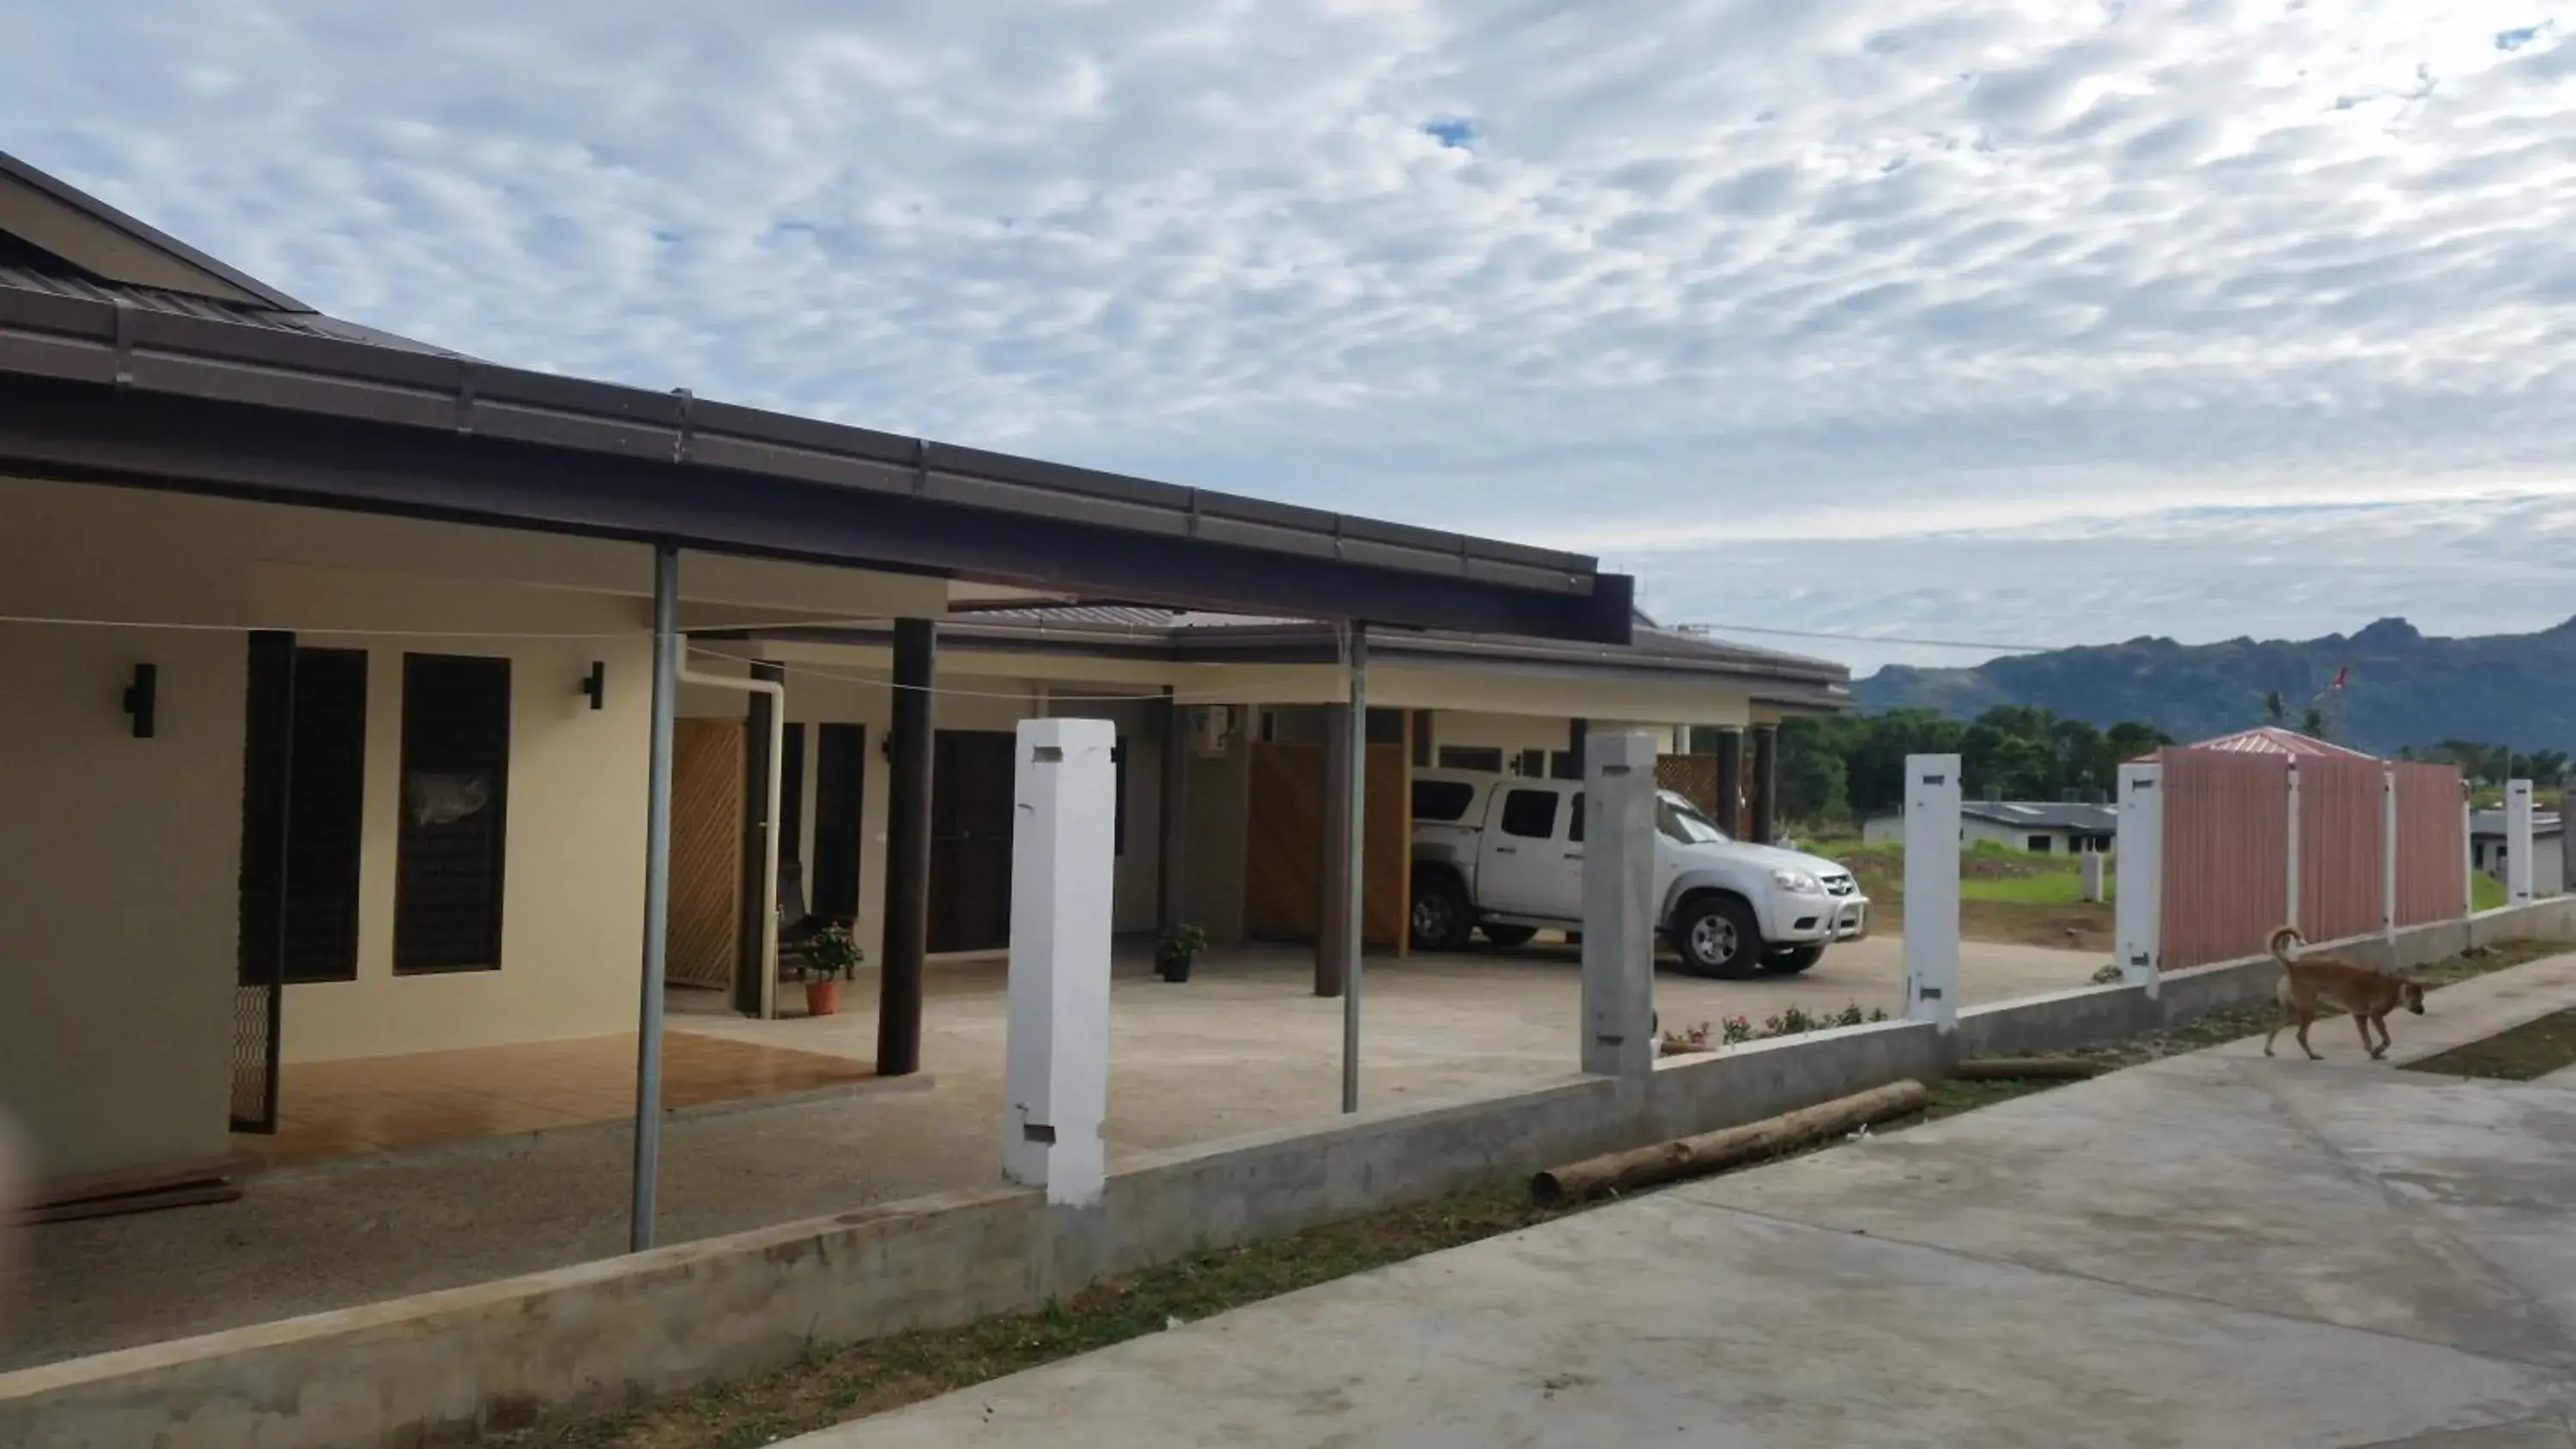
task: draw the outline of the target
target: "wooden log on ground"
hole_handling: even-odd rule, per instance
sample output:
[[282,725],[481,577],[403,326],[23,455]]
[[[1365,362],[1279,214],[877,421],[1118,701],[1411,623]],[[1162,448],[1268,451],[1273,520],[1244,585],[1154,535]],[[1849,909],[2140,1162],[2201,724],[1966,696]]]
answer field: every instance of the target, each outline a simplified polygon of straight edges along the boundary
[[1599,1156],[1536,1174],[1530,1188],[1537,1203],[1551,1206],[1669,1182],[1775,1154],[1816,1139],[1848,1133],[1864,1125],[1921,1111],[1928,1103],[1928,1092],[1922,1083],[1908,1079],[1796,1111],[1731,1128]]
[[1962,1061],[1951,1067],[1949,1075],[1958,1080],[2073,1080],[2088,1079],[2099,1074],[2100,1064],[2085,1059],[2065,1057],[1971,1059]]

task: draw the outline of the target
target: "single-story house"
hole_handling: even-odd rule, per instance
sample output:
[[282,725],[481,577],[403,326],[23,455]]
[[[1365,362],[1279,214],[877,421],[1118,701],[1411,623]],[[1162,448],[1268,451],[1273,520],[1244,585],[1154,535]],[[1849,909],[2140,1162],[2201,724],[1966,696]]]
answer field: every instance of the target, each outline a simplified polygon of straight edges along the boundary
[[[2535,808],[2532,813],[2533,889],[2540,895],[2555,895],[2576,887],[2576,877],[2570,877],[2562,811]],[[2500,881],[2506,879],[2508,846],[2505,810],[2499,807],[2473,810],[2471,821],[2471,845],[2475,868]]]
[[[657,687],[680,652],[659,639],[862,624],[897,636],[889,678],[849,688],[847,718],[978,680],[938,680],[923,648],[952,608],[1106,597],[1352,626],[1624,645],[1632,634],[1631,582],[1577,555],[1378,522],[483,362],[333,318],[12,158],[0,156],[0,756],[0,1097],[53,1181],[118,1181],[225,1153],[228,1128],[273,1125],[280,1063],[636,1029]],[[868,836],[872,859],[916,862],[889,919],[926,919],[935,751],[929,729],[894,730],[889,759],[862,766],[920,812],[807,814],[815,829]],[[878,1069],[906,1071],[917,1048],[922,936],[894,930],[877,958],[891,1030]],[[816,730],[814,782],[853,806],[849,746]],[[959,720],[1004,723],[960,696],[940,706]]]
[[[2117,831],[2117,808],[2104,803],[1981,800],[1962,802],[1960,836],[1963,845],[1991,844],[2034,853],[2079,854],[2088,850],[2106,855],[2113,850]],[[1863,840],[1876,843],[1901,843],[1904,835],[1902,811],[1875,814],[1863,822]]]
[[[1380,772],[1472,756],[1526,772],[1568,767],[1590,722],[1720,728],[1719,777],[1762,800],[1777,719],[1845,706],[1841,667],[1660,630],[1635,618],[1630,581],[1576,555],[1356,518],[487,363],[330,317],[3,154],[0,158],[0,779],[0,1105],[29,1134],[50,1184],[126,1184],[223,1157],[232,1131],[275,1127],[281,1065],[636,1030],[651,810],[669,801],[669,973],[764,1006],[769,839],[802,906],[852,922],[877,972],[880,1072],[916,1069],[925,958],[994,948],[1008,909],[1009,730],[1024,717],[1071,712],[1117,720],[1125,737],[1117,925],[1194,921],[1217,935],[1314,932],[1337,829],[1316,803],[1355,677],[1368,698],[1368,838],[1371,934],[1405,835],[1404,797]],[[667,794],[648,765],[663,685],[674,719]],[[768,818],[772,709],[786,790]]]

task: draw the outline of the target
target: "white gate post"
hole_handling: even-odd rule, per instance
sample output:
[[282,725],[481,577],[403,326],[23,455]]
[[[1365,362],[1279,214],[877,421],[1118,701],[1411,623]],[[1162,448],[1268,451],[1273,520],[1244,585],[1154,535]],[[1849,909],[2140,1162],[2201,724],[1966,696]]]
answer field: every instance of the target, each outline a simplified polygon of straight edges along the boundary
[[2285,923],[2302,930],[2300,907],[2301,865],[2301,782],[2296,760],[2292,758],[2287,766],[2287,807]]
[[2474,808],[2470,787],[2464,777],[2461,788],[2462,798],[2463,847],[2462,858],[2463,918],[2472,917],[2476,914],[2474,881],[2477,871],[2474,824]]
[[2533,780],[2513,779],[2507,782],[2505,796],[2506,878],[2509,905],[2528,906],[2535,898],[2535,875],[2533,855],[2534,819]]
[[1050,1204],[1096,1206],[1104,1190],[1105,1157],[1100,1131],[1105,1109],[1109,1025],[1111,905],[1114,890],[1115,726],[1106,720],[1028,719],[1017,725],[1007,1003],[1005,1110],[1002,1163],[1005,1179],[1045,1189]]
[[2398,908],[2398,865],[2399,851],[2397,778],[2393,768],[2383,770],[2382,833],[2382,935],[2393,942],[2397,930]]
[[2115,934],[2118,964],[2126,984],[2143,986],[2151,1000],[2160,995],[2161,844],[2163,817],[2162,768],[2160,764],[2123,764],[2118,768],[2119,820],[2116,841]]
[[1961,757],[1955,754],[1924,754],[1906,756],[1904,816],[1903,1013],[1906,1020],[1931,1022],[1945,1035],[1955,1028],[1959,989]]
[[1585,1074],[1640,1080],[1652,1071],[1659,1049],[1652,1001],[1654,958],[1655,742],[1647,733],[1590,733],[1585,740],[1584,841],[1582,871],[1581,993],[1583,1024],[1580,1063]]

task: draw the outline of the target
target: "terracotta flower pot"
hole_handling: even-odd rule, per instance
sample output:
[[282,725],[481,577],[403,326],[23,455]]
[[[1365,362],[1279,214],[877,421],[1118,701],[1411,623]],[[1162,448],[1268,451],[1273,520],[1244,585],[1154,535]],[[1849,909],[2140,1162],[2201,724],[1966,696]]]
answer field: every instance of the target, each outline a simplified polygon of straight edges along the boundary
[[809,1016],[823,1016],[836,1014],[841,983],[835,978],[809,979],[803,984]]

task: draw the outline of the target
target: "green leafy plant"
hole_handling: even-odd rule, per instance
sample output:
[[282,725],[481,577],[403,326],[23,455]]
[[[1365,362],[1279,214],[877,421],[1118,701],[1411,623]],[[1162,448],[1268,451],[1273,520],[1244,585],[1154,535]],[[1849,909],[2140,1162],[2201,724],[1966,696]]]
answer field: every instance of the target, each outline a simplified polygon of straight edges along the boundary
[[822,927],[805,944],[804,953],[810,972],[825,979],[848,977],[864,960],[864,951],[856,944],[847,926],[836,923]]
[[1183,923],[1164,933],[1158,942],[1157,959],[1165,961],[1179,961],[1192,960],[1206,948],[1209,940],[1203,930],[1193,924]]

